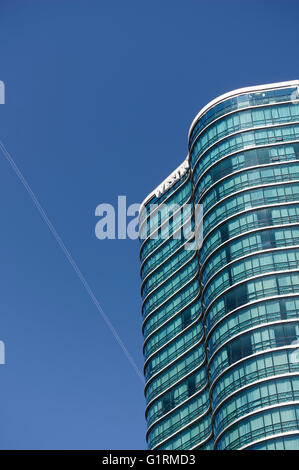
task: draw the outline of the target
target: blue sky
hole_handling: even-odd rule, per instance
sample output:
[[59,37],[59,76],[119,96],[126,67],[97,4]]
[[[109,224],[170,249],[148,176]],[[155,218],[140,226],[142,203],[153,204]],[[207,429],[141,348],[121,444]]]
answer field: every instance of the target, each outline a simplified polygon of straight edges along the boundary
[[[140,308],[139,243],[131,240],[99,241],[94,234],[96,206],[101,203],[116,203],[118,195],[126,195],[129,203],[139,202],[186,158],[188,127],[199,109],[218,95],[239,87],[299,78],[298,45],[298,25],[299,3],[295,0],[208,0],[1,0],[0,5],[0,79],[6,84],[6,104],[0,106],[0,137],[29,183],[140,368],[143,364]],[[0,366],[0,449],[141,449],[146,447],[143,386],[104,322],[18,179],[5,159],[0,155],[0,207],[1,221],[0,268],[1,284],[0,307],[0,339],[5,342],[7,364]]]

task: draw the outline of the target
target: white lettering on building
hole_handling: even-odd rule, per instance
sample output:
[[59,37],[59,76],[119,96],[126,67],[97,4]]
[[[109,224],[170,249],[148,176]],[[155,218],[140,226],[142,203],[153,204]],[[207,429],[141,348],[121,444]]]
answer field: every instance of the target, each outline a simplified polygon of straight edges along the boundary
[[185,175],[189,167],[189,163],[188,160],[185,160],[180,167],[173,172],[163,183],[156,188],[155,193],[156,197],[158,197],[173,186],[173,185]]

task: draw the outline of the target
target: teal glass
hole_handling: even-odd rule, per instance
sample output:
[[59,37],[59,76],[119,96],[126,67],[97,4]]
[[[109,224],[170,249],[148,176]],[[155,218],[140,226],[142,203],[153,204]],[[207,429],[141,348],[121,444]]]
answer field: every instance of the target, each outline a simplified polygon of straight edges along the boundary
[[191,148],[197,135],[212,122],[218,118],[224,115],[239,109],[263,105],[290,101],[299,98],[298,89],[293,87],[288,89],[276,90],[272,90],[261,93],[254,92],[256,93],[243,94],[230,99],[227,99],[212,107],[204,113],[193,127],[189,140],[189,147]]
[[[299,92],[299,81],[232,92],[211,103],[197,116],[190,129],[188,146],[189,152],[182,175],[174,174],[146,199],[140,211],[140,232],[141,288],[144,343],[143,347],[148,448],[160,450],[299,449]],[[203,208],[202,220],[198,219],[196,213],[197,203]],[[199,245],[197,231],[202,222],[202,239]]]

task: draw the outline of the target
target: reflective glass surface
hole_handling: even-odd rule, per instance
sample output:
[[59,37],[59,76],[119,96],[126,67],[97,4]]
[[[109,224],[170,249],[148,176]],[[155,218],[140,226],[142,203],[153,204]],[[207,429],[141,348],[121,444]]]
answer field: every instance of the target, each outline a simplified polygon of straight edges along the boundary
[[[190,134],[188,160],[190,167],[186,174],[149,199],[140,213],[141,262],[143,331],[144,337],[146,416],[148,428],[147,439],[149,448],[163,450],[182,449],[299,449],[299,308],[299,89],[293,85],[269,89],[236,94],[212,105],[196,120]],[[195,241],[201,222],[196,216],[195,208],[198,203],[203,207],[203,241],[196,249],[186,250],[190,240]]]

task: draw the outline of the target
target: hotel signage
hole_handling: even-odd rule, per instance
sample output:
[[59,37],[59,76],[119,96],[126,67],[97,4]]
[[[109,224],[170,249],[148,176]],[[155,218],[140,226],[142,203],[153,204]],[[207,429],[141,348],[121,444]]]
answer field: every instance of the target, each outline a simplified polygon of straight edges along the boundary
[[165,179],[163,183],[156,188],[155,193],[156,197],[160,197],[163,193],[169,189],[179,180],[185,175],[189,168],[189,164],[188,160],[185,160],[173,173]]

